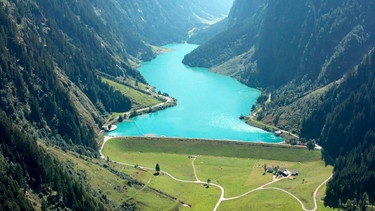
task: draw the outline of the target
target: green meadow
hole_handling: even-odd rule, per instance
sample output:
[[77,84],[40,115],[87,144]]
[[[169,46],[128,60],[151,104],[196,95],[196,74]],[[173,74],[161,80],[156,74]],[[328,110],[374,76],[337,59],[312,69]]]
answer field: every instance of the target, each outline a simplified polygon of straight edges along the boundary
[[114,89],[119,91],[130,98],[133,104],[137,106],[148,107],[161,103],[162,101],[154,97],[153,97],[145,92],[139,91],[140,90],[145,90],[151,88],[149,89],[153,88],[139,82],[136,86],[135,84],[129,82],[129,84],[127,85],[121,84],[103,77],[102,76],[101,80],[109,85],[114,88]]
[[[264,166],[285,168],[298,171],[300,175],[289,178],[285,178],[265,186],[264,189],[258,190],[239,198],[222,201],[217,210],[302,210],[300,203],[293,197],[279,190],[269,188],[280,188],[292,194],[303,202],[306,209],[314,209],[314,204],[312,194],[318,186],[330,176],[333,166],[327,166],[321,159],[321,151],[317,150],[310,151],[305,148],[274,144],[267,144],[240,142],[199,140],[189,139],[155,138],[137,137],[139,138],[112,138],[105,145],[103,152],[117,167],[120,171],[128,174],[164,194],[148,198],[143,209],[148,210],[160,209],[165,210],[177,208],[184,210],[213,210],[220,197],[221,190],[213,185],[219,185],[225,189],[224,198],[233,198],[273,181],[273,174],[264,172]],[[128,200],[142,201],[150,191],[142,190],[130,196]],[[323,207],[325,185],[318,192],[318,210],[330,210]],[[184,182],[174,180],[166,174],[162,173],[156,176],[154,175],[156,162],[160,165],[161,170],[169,173],[179,180],[187,180]],[[208,188],[203,184],[192,183],[196,180],[193,166],[195,167],[198,179],[204,183],[209,179],[210,183]],[[140,168],[133,168],[136,164]],[[168,198],[164,195],[173,196]]]

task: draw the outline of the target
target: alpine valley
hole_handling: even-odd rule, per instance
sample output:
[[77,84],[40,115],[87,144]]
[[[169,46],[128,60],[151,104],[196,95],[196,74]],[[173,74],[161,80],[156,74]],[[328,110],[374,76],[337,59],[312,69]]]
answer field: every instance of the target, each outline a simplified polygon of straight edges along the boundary
[[[213,72],[233,77],[245,85],[259,89],[262,93],[253,107],[249,105],[252,115],[240,117],[250,124],[271,131],[276,128],[300,137],[285,139],[287,144],[307,146],[312,150],[316,144],[323,148],[322,155],[327,165],[334,165],[333,174],[326,187],[324,205],[328,207],[356,210],[372,210],[375,199],[375,78],[375,2],[367,0],[199,0],[131,0],[0,0],[0,210],[155,210],[158,204],[153,199],[176,201],[168,210],[189,209],[178,196],[150,186],[151,180],[142,182],[139,178],[145,168],[131,175],[108,157],[104,160],[99,153],[103,139],[102,127],[136,114],[137,109],[150,112],[153,105],[161,105],[166,98],[169,106],[175,105],[176,101],[165,93],[157,93],[137,70],[142,62],[151,60],[166,50],[160,47],[170,43],[193,43],[201,45],[185,57],[183,63],[190,66],[208,68]],[[140,198],[131,197],[146,189]],[[210,178],[205,187],[209,189]]]

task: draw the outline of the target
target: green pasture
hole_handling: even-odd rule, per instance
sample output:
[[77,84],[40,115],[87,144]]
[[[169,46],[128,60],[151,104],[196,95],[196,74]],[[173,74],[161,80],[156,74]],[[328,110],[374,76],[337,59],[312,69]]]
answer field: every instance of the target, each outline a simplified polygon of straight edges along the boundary
[[122,179],[117,175],[110,171],[110,168],[115,169],[121,172],[130,172],[130,175],[139,180],[144,179],[144,184],[147,184],[148,178],[154,178],[154,176],[148,172],[137,174],[134,172],[140,172],[131,167],[129,167],[113,163],[109,163],[103,160],[96,159],[92,159],[81,157],[77,154],[64,152],[55,148],[50,148],[51,152],[58,156],[60,160],[73,166],[74,171],[83,177],[85,181],[87,181],[93,189],[100,193],[100,197],[106,197],[109,201],[108,207],[118,207],[123,203],[136,203],[138,208],[141,210],[173,210],[173,208],[180,206],[176,201],[166,197],[164,197],[160,194],[147,188],[147,185],[143,187],[133,185],[129,185],[127,180]]
[[220,189],[213,187],[207,188],[201,184],[185,183],[180,182],[172,180],[171,178],[166,175],[160,175],[155,177],[150,185],[165,192],[177,197],[177,198],[192,207],[187,210],[212,210],[214,207],[220,195]]
[[297,169],[301,173],[292,180],[283,180],[277,183],[270,185],[270,187],[276,187],[281,188],[290,192],[298,197],[305,205],[306,209],[313,209],[314,205],[311,197],[316,188],[320,184],[330,176],[332,171],[332,166],[325,166],[323,161],[318,162],[306,162],[299,164]]
[[220,211],[231,210],[235,209],[236,210],[249,210],[268,211],[272,211],[276,210],[281,211],[301,211],[302,209],[300,204],[293,198],[289,195],[276,190],[267,189],[257,191],[239,199],[226,201],[222,202],[218,210]]
[[288,167],[294,164],[292,162],[278,161],[273,161],[269,160],[236,158],[220,157],[207,157],[205,156],[196,160],[195,165],[197,169],[198,175],[199,178],[204,181],[210,178],[212,182],[220,185],[225,188],[225,198],[235,197],[269,182],[273,181],[273,174],[264,174],[264,167],[262,166],[266,163],[270,167],[272,163],[274,166],[278,165],[284,167]]
[[[285,211],[300,211],[302,210],[301,206],[293,197],[278,190],[268,189],[262,189],[239,199],[227,201],[222,202],[221,206],[219,207],[218,211],[231,210],[235,207],[236,210],[251,210],[272,211],[276,210]],[[322,200],[318,200],[318,211],[333,211],[334,209],[328,207],[324,207]],[[324,185],[319,192],[324,195],[325,189]],[[306,209],[313,209],[308,206],[304,205]]]
[[[124,85],[113,81],[102,77],[101,80],[120,92],[125,95],[128,96],[135,105],[143,107],[149,107],[160,103],[163,102],[155,98],[148,94],[147,94],[129,86]],[[139,88],[144,90],[146,89],[145,85],[138,83]]]
[[[281,145],[253,144],[237,142],[170,139],[160,139],[140,137],[138,138],[114,138],[108,141],[102,152],[113,161],[152,168],[145,170],[140,170],[133,167],[124,167],[123,171],[144,182],[150,181],[149,185],[171,195],[188,204],[192,205],[188,210],[212,210],[220,196],[220,189],[213,186],[206,188],[199,184],[185,183],[172,180],[169,176],[162,174],[158,176],[153,175],[156,163],[160,164],[161,170],[171,173],[174,177],[184,180],[195,181],[192,164],[193,160],[196,168],[198,178],[205,183],[209,178],[212,183],[221,185],[225,190],[224,197],[228,198],[238,196],[273,180],[273,175],[269,173],[264,174],[264,164],[270,167],[277,166],[296,170],[301,173],[293,179],[284,179],[266,186],[281,188],[294,194],[302,201],[307,209],[313,209],[313,199],[312,194],[319,185],[330,176],[333,166],[325,166],[319,150],[309,151],[305,148],[288,147]],[[255,209],[266,210],[302,210],[300,205],[292,196],[277,190],[264,189],[249,194],[241,198],[222,202],[218,210],[251,210]],[[176,202],[167,206],[177,206],[181,209],[185,209],[180,203]],[[317,198],[324,199],[324,187]],[[319,211],[323,203],[318,199]],[[196,156],[195,160],[188,157],[190,155]]]
[[226,141],[221,141],[205,140],[205,141],[194,139],[153,138],[142,137],[114,138],[110,140],[110,145],[106,146],[107,148],[112,146],[120,152],[127,152],[131,151],[140,152],[148,152],[159,153],[174,154],[197,155],[205,155],[225,157],[252,158],[259,159],[274,160],[300,162],[315,161],[321,159],[321,151],[315,150],[310,151],[303,147],[297,147],[286,145],[274,144]]

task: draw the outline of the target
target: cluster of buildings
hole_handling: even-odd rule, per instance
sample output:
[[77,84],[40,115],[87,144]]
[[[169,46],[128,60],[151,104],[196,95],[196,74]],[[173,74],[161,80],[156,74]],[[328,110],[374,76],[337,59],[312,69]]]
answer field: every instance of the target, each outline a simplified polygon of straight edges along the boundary
[[271,167],[267,167],[266,172],[269,173],[274,173],[276,175],[280,175],[285,177],[290,176],[296,176],[300,173],[298,171],[294,170],[288,170],[285,168],[281,168],[275,169]]

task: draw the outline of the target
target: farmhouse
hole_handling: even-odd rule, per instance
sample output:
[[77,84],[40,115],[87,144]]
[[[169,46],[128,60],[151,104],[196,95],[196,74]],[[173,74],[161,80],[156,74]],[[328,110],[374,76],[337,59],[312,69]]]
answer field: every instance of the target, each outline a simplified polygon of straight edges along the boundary
[[287,169],[283,168],[280,168],[277,172],[277,174],[281,175],[285,177],[289,175]]
[[296,176],[300,173],[299,172],[295,170],[291,170],[291,174],[292,176]]
[[267,167],[266,172],[269,173],[273,173],[273,171],[274,169],[270,167]]

